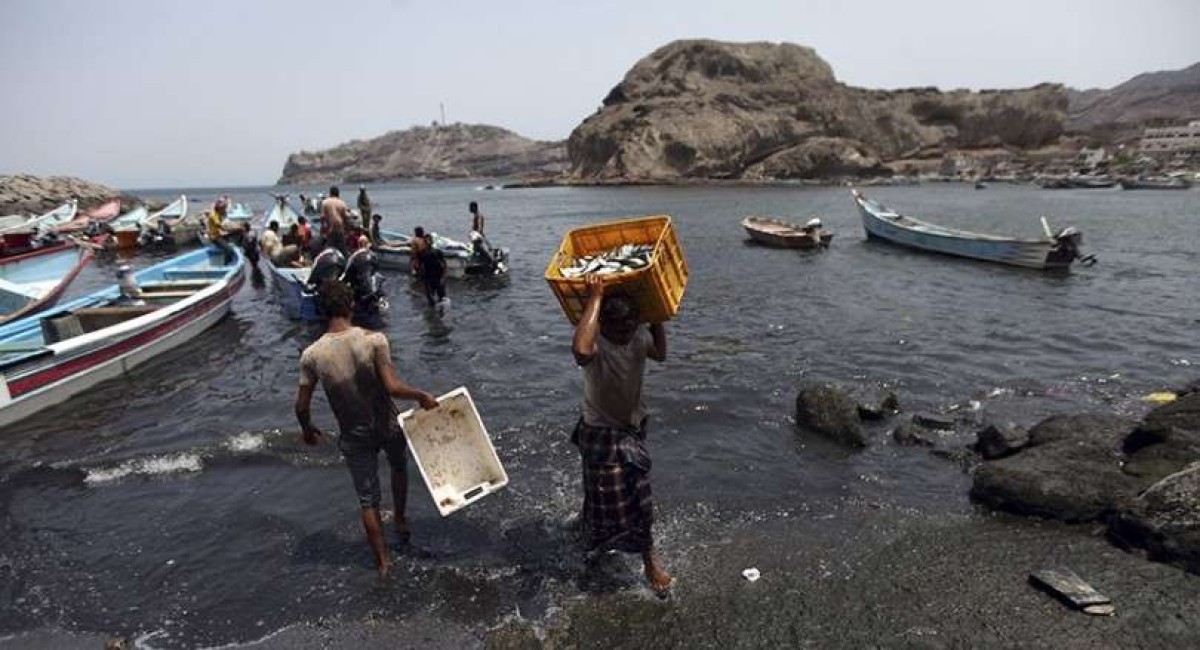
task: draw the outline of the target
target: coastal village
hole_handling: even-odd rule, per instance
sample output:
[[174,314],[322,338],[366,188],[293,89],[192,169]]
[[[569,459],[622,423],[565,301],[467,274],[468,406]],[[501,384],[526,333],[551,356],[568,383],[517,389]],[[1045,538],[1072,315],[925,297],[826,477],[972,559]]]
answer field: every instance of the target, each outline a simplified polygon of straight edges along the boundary
[[[899,629],[887,620],[888,602],[845,605],[885,632],[863,629],[852,645],[1034,645],[1078,637],[1104,645],[1112,621],[1124,642],[1145,633],[1155,648],[1200,642],[1193,620],[1200,594],[1200,388],[1178,330],[1195,327],[1194,300],[1170,288],[1183,317],[1164,306],[1074,305],[1096,319],[1123,318],[1115,338],[1173,349],[1145,355],[1164,368],[1152,391],[1139,371],[1137,394],[1115,394],[1123,374],[1104,365],[1112,340],[1094,323],[1083,333],[1037,330],[1074,291],[1142,271],[1105,268],[1117,215],[1093,206],[1137,196],[1195,219],[1200,187],[1200,66],[1140,75],[1112,89],[1077,90],[1052,82],[1018,90],[867,89],[844,84],[812,47],[688,39],[670,42],[637,61],[563,141],[535,141],[495,125],[434,122],[288,157],[273,188],[122,190],[69,176],[0,175],[0,424],[36,448],[120,394],[155,420],[122,426],[159,432],[176,411],[188,436],[235,428],[238,436],[175,453],[173,428],[162,448],[106,437],[70,463],[32,455],[1,463],[9,541],[0,544],[0,575],[16,577],[0,601],[24,618],[0,618],[0,647],[32,638],[134,647],[142,600],[62,632],[30,603],[47,568],[26,547],[59,534],[33,506],[43,491],[79,509],[101,489],[127,490],[108,513],[148,492],[178,549],[147,532],[122,552],[135,565],[144,547],[156,565],[138,568],[150,594],[196,556],[221,554],[177,525],[175,475],[238,474],[229,484],[187,488],[237,496],[215,508],[214,522],[259,515],[259,492],[297,497],[303,472],[323,481],[304,505],[262,506],[262,531],[228,537],[274,573],[245,593],[202,571],[182,585],[273,599],[264,635],[208,619],[178,645],[293,641],[348,648],[384,629],[411,645],[408,617],[453,620],[451,644],[522,647],[650,646],[643,633],[689,648],[704,633],[745,646],[837,645],[847,638],[835,603],[856,603],[869,588],[893,593]],[[705,491],[705,462],[749,479],[710,539],[685,523],[717,517],[707,505],[664,506],[650,496],[650,452],[672,498]],[[1028,214],[1035,236],[1002,235],[980,218],[964,226],[946,214],[988,200],[1035,206],[1042,196],[1065,196],[1097,213]],[[714,216],[682,195],[619,195],[639,206],[663,200],[695,215],[624,214],[611,195],[663,187],[730,193],[739,212]],[[831,474],[836,506],[819,514],[763,467]],[[1045,372],[1025,346],[1044,344],[1048,355],[1095,354],[1055,383],[1040,376],[957,387],[993,373]],[[776,607],[794,617],[767,636],[713,629],[713,611],[748,610],[725,622],[767,624]],[[949,344],[909,324],[970,321],[983,313],[981,329]],[[938,476],[888,506],[847,492],[905,490],[910,467]],[[1190,243],[1162,247],[1163,268],[1191,277],[1197,252]],[[774,490],[792,501],[766,515],[737,508]],[[338,578],[282,597],[290,571]],[[464,236],[428,227],[450,199]],[[164,361],[205,371],[173,392]],[[680,431],[715,425],[740,437],[695,441]],[[965,503],[911,505],[927,490]],[[569,458],[569,480],[539,464]],[[330,623],[320,608],[362,608]],[[850,368],[863,350],[879,356],[874,367]],[[781,410],[748,416],[740,400]],[[1007,306],[1029,299],[1036,305],[1016,319]],[[986,622],[1009,615],[1021,623],[992,630]],[[428,587],[439,598],[403,610]],[[819,584],[819,603],[793,596]],[[786,191],[791,214],[770,213]],[[818,214],[804,200],[837,201]],[[677,358],[688,380],[667,378]],[[539,210],[548,194],[569,203]],[[810,535],[813,548],[781,545]],[[1047,638],[1028,626],[1053,623]],[[733,287],[719,295],[698,283]],[[979,569],[974,552],[996,560]],[[863,335],[862,322],[887,323]],[[935,629],[941,615],[961,622]]]

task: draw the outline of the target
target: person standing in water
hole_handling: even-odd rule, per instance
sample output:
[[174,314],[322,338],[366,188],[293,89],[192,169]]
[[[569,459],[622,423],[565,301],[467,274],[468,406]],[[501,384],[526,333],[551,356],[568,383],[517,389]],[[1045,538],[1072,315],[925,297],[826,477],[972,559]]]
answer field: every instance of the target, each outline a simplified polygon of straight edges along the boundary
[[606,296],[603,276],[587,276],[588,301],[573,338],[572,348],[575,360],[583,371],[584,397],[582,412],[571,438],[581,452],[584,496],[581,521],[589,551],[614,550],[641,554],[649,587],[662,596],[674,583],[654,550],[652,528],[654,516],[649,473],[652,464],[645,444],[648,420],[642,398],[642,384],[647,357],[661,363],[667,356],[667,341],[663,324],[642,325],[636,305],[629,296],[616,292]]
[[346,236],[346,226],[349,209],[345,202],[340,197],[340,192],[338,186],[331,186],[329,193],[329,197],[323,200],[321,205],[322,233],[325,238],[327,245],[337,249],[344,255],[348,255]]
[[472,225],[471,230],[482,235],[484,234],[484,225],[485,219],[483,214],[479,210],[477,202],[471,201],[469,204],[469,211],[472,216]]
[[395,528],[401,542],[407,543],[410,535],[405,518],[407,492],[406,441],[397,419],[398,412],[392,398],[415,400],[423,409],[437,408],[437,400],[429,393],[406,384],[397,377],[390,355],[389,344],[384,334],[352,326],[353,292],[349,286],[335,279],[323,281],[318,291],[319,308],[330,318],[323,336],[304,350],[301,356],[299,385],[294,409],[306,444],[315,445],[326,435],[313,424],[310,408],[312,396],[318,383],[322,385],[339,427],[338,447],[348,466],[361,510],[362,525],[381,577],[386,577],[390,567],[380,511],[381,491],[378,469],[378,454],[384,451],[390,464]]
[[369,223],[373,213],[371,201],[367,194],[364,185],[360,185],[356,203],[359,213],[361,221],[360,225],[364,228],[369,228]]
[[423,227],[417,226],[414,230],[414,236],[410,242],[410,254],[413,260],[413,267],[420,277],[426,298],[430,307],[446,300],[445,279],[446,264],[443,252],[435,247],[432,236],[426,233]]

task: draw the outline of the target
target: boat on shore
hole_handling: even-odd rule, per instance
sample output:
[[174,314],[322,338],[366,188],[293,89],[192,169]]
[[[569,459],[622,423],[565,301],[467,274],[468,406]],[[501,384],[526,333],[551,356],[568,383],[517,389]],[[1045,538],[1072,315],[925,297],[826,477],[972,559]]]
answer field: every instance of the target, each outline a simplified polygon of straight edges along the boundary
[[805,249],[826,248],[830,245],[833,234],[821,228],[820,219],[814,219],[803,227],[780,219],[756,216],[748,216],[742,220],[741,225],[753,241],[766,245],[775,247]]
[[175,257],[132,274],[141,295],[136,299],[127,298],[117,284],[58,306],[39,315],[26,317],[0,326],[0,426],[5,426],[61,402],[103,381],[127,374],[132,368],[188,342],[219,321],[230,311],[231,301],[245,280],[245,263],[240,251],[232,264],[225,264],[223,251],[208,247]]
[[53,230],[56,226],[75,220],[77,213],[77,201],[73,199],[52,210],[41,215],[32,217],[22,217],[18,215],[4,217],[4,221],[0,223],[0,235],[6,235],[20,233],[27,233],[32,235],[44,234]]
[[1136,178],[1122,179],[1120,183],[1121,188],[1125,190],[1186,190],[1192,188],[1192,183],[1187,179],[1183,177],[1140,177]]
[[59,299],[79,273],[94,257],[90,248],[65,243],[58,245],[39,248],[23,254],[0,258],[0,324],[7,323],[51,307]]
[[920,250],[1035,269],[1065,269],[1078,259],[1085,261],[1094,260],[1093,256],[1081,256],[1082,234],[1074,228],[1067,228],[1054,235],[1044,217],[1042,223],[1045,237],[1037,239],[1025,239],[971,232],[942,226],[915,219],[888,208],[868,198],[855,188],[851,193],[861,215],[868,239],[879,239]]
[[94,224],[106,223],[117,217],[120,213],[121,203],[120,199],[113,199],[76,216],[73,220],[57,224],[52,231],[60,235],[67,235],[86,231]]
[[[447,277],[459,279],[469,276],[496,275],[507,273],[508,249],[489,247],[490,257],[484,255],[475,250],[473,246],[441,236],[433,234],[434,247],[441,251],[445,260]],[[411,272],[411,237],[395,231],[379,230],[379,242],[373,243],[372,250],[375,254],[380,268]]]

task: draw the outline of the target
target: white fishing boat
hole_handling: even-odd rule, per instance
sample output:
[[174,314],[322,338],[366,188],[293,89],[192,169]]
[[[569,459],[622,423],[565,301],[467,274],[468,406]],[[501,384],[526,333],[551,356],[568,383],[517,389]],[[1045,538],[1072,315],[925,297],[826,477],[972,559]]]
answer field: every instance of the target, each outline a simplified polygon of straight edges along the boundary
[[42,247],[20,255],[0,257],[0,325],[35,313],[53,305],[92,258],[91,248],[78,247],[71,243]]

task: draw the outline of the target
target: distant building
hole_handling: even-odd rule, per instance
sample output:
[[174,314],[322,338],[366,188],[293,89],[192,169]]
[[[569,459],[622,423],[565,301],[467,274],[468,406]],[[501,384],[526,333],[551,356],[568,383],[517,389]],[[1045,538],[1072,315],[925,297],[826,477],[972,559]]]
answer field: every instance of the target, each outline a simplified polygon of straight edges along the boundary
[[1106,150],[1102,147],[1097,148],[1085,148],[1081,149],[1078,155],[1079,163],[1084,166],[1090,168],[1095,168],[1108,159]]
[[1153,153],[1200,152],[1200,120],[1195,120],[1184,126],[1156,127],[1147,127],[1139,144],[1139,148],[1142,152]]

